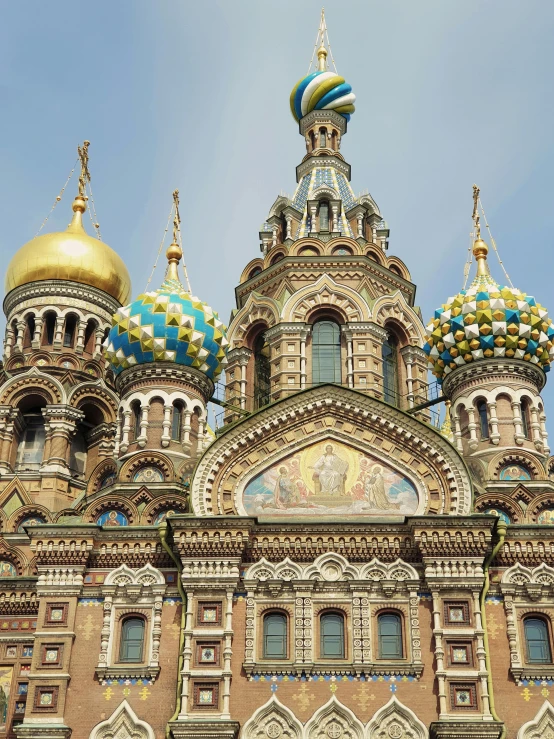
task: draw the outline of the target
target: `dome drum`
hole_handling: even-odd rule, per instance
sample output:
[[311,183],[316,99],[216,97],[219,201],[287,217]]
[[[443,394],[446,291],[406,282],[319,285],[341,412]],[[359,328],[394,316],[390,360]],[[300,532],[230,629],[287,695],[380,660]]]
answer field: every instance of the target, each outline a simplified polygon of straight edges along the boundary
[[342,136],[347,132],[347,119],[342,115],[332,110],[314,110],[299,120],[299,132],[303,135],[315,125],[331,124],[337,128]]
[[161,361],[134,365],[123,370],[115,379],[116,390],[123,399],[152,386],[177,389],[191,397],[196,396],[205,403],[214,395],[214,383],[201,371],[192,367],[187,367],[171,362]]

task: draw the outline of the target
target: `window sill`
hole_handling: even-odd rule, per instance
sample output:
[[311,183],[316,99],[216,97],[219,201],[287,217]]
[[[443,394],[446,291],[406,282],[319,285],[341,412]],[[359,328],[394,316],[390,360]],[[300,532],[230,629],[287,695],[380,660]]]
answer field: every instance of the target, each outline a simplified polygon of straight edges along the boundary
[[155,681],[160,671],[160,667],[141,664],[130,664],[123,665],[97,667],[95,673],[99,680],[120,679],[146,679]]
[[535,665],[527,665],[519,667],[511,667],[510,669],[512,674],[516,681],[535,680],[543,681],[548,680],[554,680],[554,664],[539,664]]
[[[423,665],[419,663],[412,663],[405,661],[382,661],[363,664],[340,660],[326,661],[321,660],[310,664],[287,661],[271,661],[242,664],[247,676],[280,675],[302,674],[306,676],[315,675],[359,675],[363,674],[367,676],[380,675],[410,676],[419,677],[423,671]],[[554,674],[554,665],[552,670]]]

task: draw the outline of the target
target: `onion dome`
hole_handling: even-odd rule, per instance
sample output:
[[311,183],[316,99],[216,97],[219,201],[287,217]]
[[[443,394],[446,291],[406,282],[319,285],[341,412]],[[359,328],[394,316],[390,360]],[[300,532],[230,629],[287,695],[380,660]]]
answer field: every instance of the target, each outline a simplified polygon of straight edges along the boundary
[[7,269],[4,288],[8,292],[20,286],[36,281],[55,280],[72,281],[94,287],[110,295],[123,305],[129,298],[131,291],[131,283],[129,274],[123,261],[116,252],[103,242],[87,234],[82,224],[82,216],[86,209],[86,201],[82,195],[78,195],[73,202],[73,219],[65,231],[46,234],[35,237],[16,252]]
[[314,110],[332,110],[344,116],[348,122],[355,109],[355,96],[350,85],[346,83],[344,78],[335,73],[328,71],[326,67],[327,50],[322,45],[318,50],[319,69],[303,78],[294,87],[290,96],[290,105],[293,116],[297,121]]
[[183,253],[179,245],[173,242],[167,250],[169,264],[165,280],[159,289],[141,294],[131,303],[119,309],[113,317],[112,326],[105,343],[105,356],[116,376],[128,367],[155,362],[169,362],[194,368],[202,372],[214,382],[221,373],[225,360],[227,341],[225,327],[211,308],[185,290],[179,279],[177,267]]
[[457,368],[466,364],[491,358],[506,358],[526,361],[541,367],[546,373],[554,356],[554,326],[546,309],[531,296],[515,288],[499,285],[490,275],[486,261],[488,246],[479,237],[474,244],[473,251],[478,263],[477,275],[469,288],[450,298],[435,312],[433,320],[427,327],[428,340],[424,347],[434,374],[441,383],[448,374]]

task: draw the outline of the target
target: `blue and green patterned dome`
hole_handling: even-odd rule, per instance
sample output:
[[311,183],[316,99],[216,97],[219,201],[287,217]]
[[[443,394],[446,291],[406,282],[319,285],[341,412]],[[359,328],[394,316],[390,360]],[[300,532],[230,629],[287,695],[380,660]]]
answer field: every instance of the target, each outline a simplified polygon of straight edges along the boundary
[[131,366],[159,361],[170,362],[198,369],[213,381],[217,380],[225,362],[227,341],[226,328],[218,318],[218,314],[205,303],[190,295],[177,279],[167,278],[158,290],[141,294],[130,304],[119,309],[113,317],[112,326],[105,343],[105,355],[116,375]]
[[291,111],[296,121],[298,121],[313,110],[332,110],[344,116],[348,122],[355,109],[355,96],[350,85],[346,83],[344,78],[335,73],[323,70],[319,70],[310,74],[303,78],[296,84],[291,93],[290,100]]
[[465,364],[491,358],[506,358],[527,361],[540,367],[547,372],[554,357],[554,326],[546,309],[531,296],[515,288],[498,285],[488,273],[477,276],[469,288],[450,298],[435,312],[432,322],[427,326],[428,340],[424,347],[434,374],[441,383],[450,372]]

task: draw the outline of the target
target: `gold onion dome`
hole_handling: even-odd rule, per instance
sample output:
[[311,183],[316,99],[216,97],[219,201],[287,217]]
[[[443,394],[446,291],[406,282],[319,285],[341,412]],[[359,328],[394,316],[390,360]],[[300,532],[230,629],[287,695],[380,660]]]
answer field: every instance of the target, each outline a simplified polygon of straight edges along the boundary
[[82,216],[86,209],[86,200],[78,194],[73,203],[73,218],[67,229],[62,232],[55,232],[37,236],[20,248],[11,261],[6,272],[5,289],[8,292],[20,286],[36,281],[57,280],[72,281],[94,287],[110,295],[122,304],[128,302],[131,292],[131,283],[128,271],[123,261],[116,252],[103,242],[87,234],[82,224]]
[[477,261],[477,274],[469,288],[450,298],[434,314],[433,320],[427,327],[427,342],[424,347],[435,375],[441,383],[448,374],[458,368],[472,362],[496,358],[518,359],[532,363],[548,372],[554,356],[554,325],[546,309],[531,296],[515,288],[499,285],[490,275],[486,259],[489,247],[479,236],[474,242],[473,253]]

